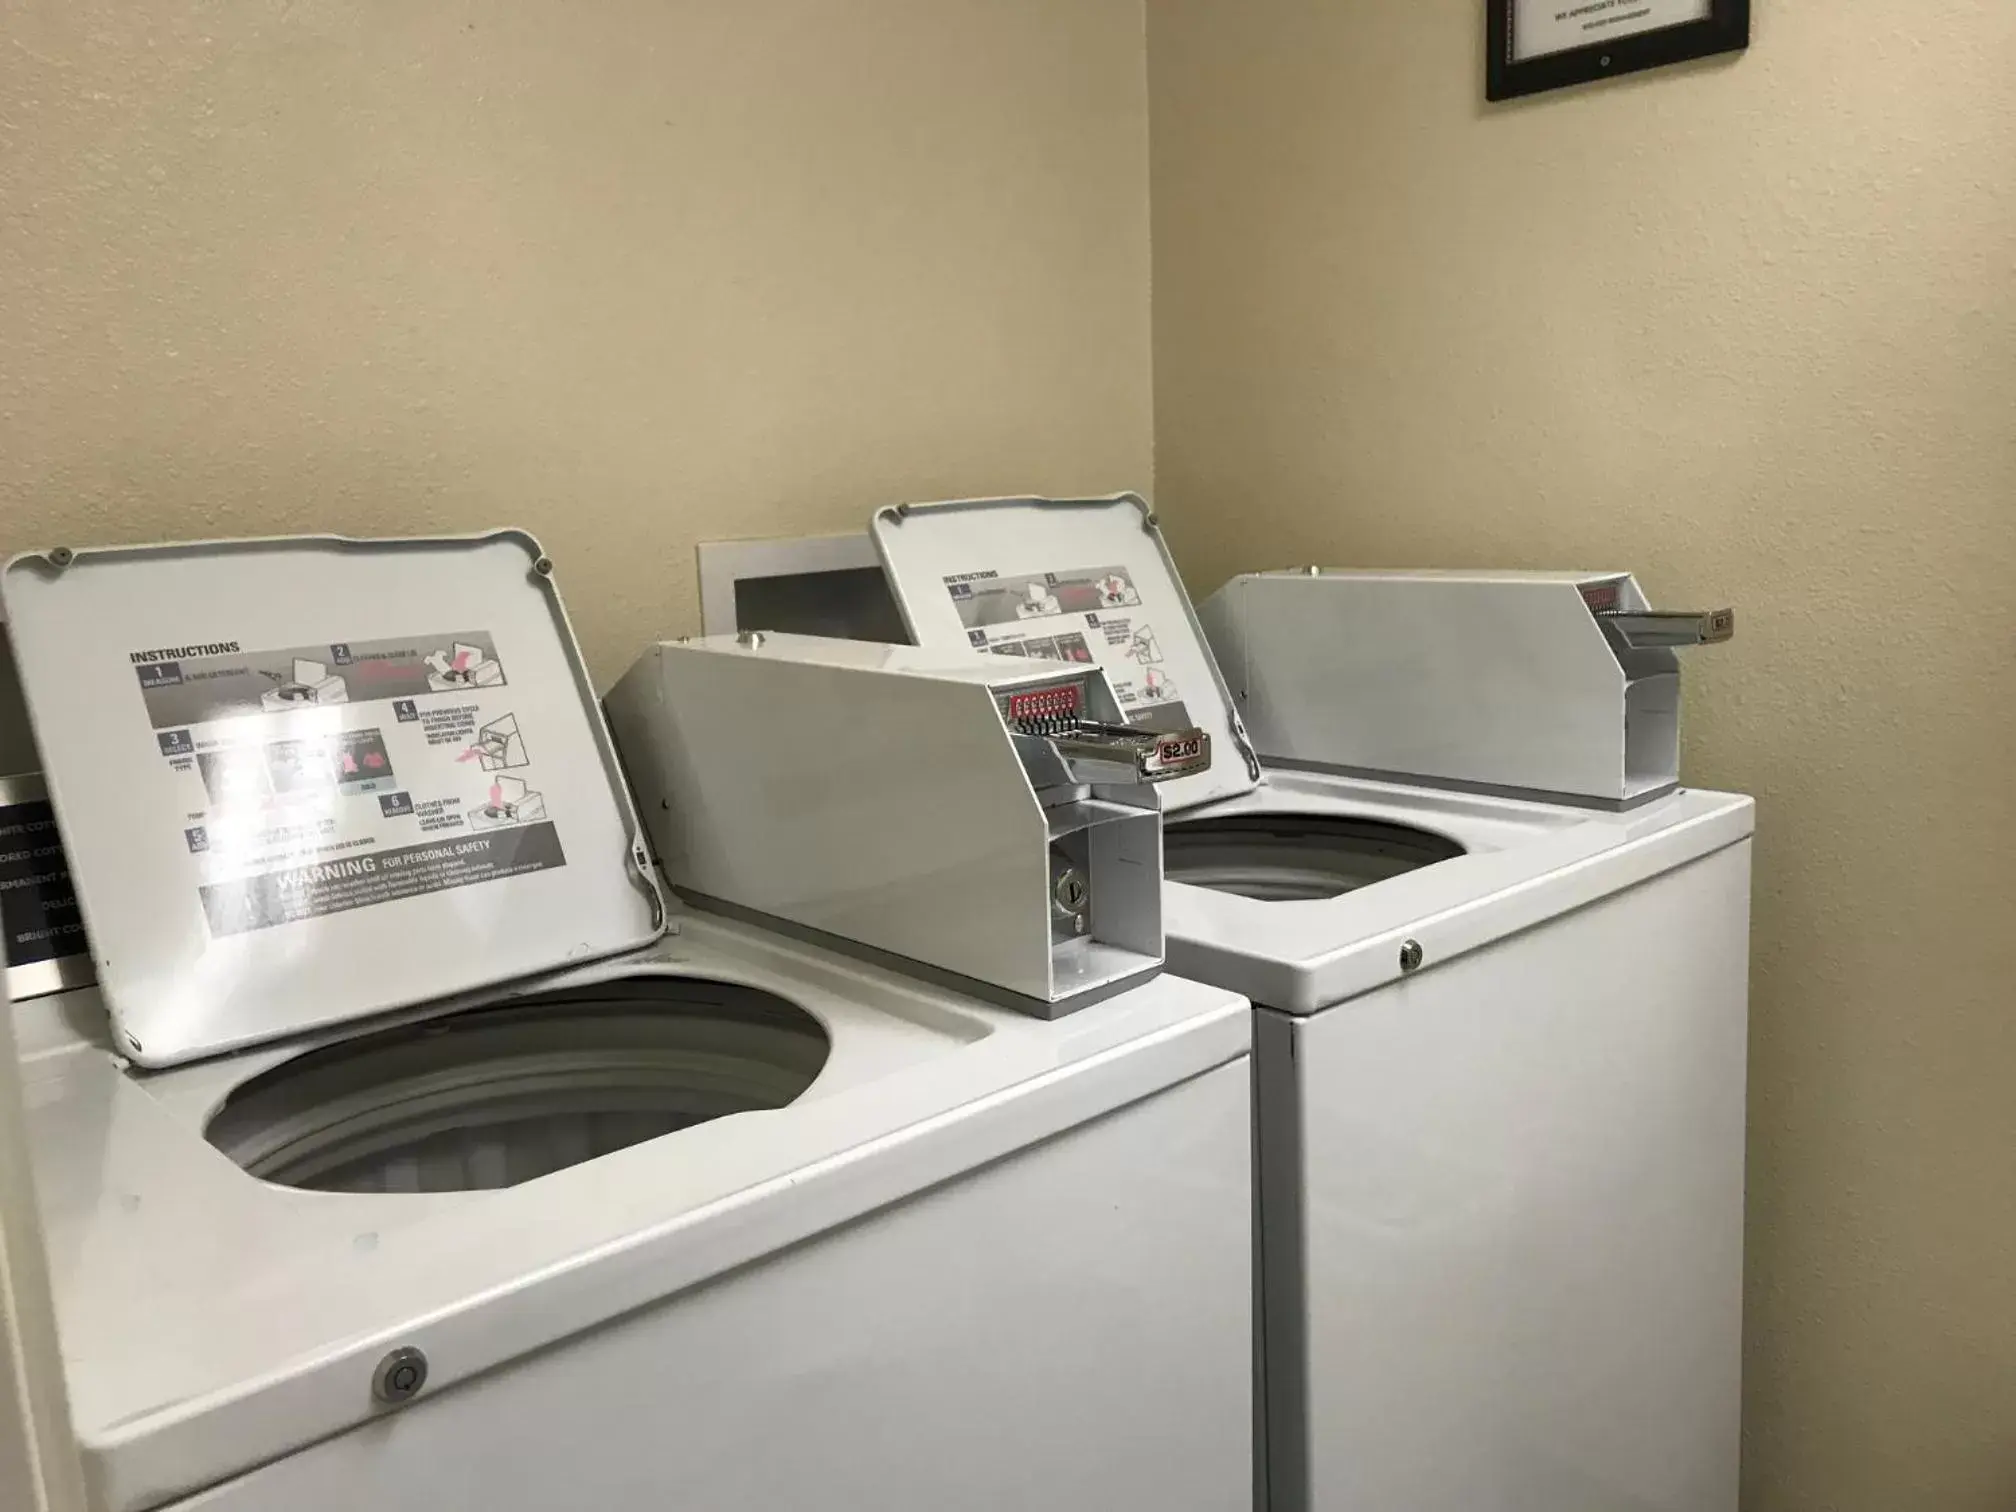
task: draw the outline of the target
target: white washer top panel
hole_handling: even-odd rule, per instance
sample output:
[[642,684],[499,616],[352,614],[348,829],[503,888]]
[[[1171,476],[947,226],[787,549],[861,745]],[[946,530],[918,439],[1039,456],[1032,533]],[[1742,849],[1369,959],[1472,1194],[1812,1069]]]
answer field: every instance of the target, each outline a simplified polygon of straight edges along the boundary
[[1399,956],[1404,940],[1422,945],[1425,970],[1748,838],[1755,830],[1755,801],[1746,796],[1685,789],[1630,812],[1614,813],[1321,774],[1275,771],[1260,790],[1185,817],[1208,818],[1270,814],[1362,818],[1425,829],[1461,843],[1467,854],[1329,898],[1270,902],[1172,881],[1164,883],[1164,915],[1169,970],[1239,991],[1261,1005],[1301,1017],[1330,1009],[1406,975]]
[[150,1505],[158,1494],[206,1485],[372,1417],[371,1372],[389,1348],[417,1345],[429,1356],[431,1394],[1246,1055],[1252,1015],[1239,995],[1167,976],[1052,1023],[924,988],[891,973],[718,918],[686,916],[679,932],[638,955],[569,975],[567,982],[655,972],[746,984],[784,996],[821,1020],[832,1050],[815,1084],[787,1108],[712,1120],[503,1191],[361,1197],[289,1190],[252,1179],[203,1140],[203,1121],[229,1090],[277,1062],[273,1049],[142,1077],[122,1072],[91,1036],[97,1000],[88,989],[18,1009],[31,1142],[79,1437],[109,1506]]
[[1192,606],[1145,500],[1127,494],[1091,500],[1009,498],[899,506],[878,511],[870,530],[912,638],[924,647],[967,647],[981,654],[1048,657],[1103,666],[1130,722],[1157,730],[1197,726],[1211,735],[1215,753],[1211,769],[1161,788],[1165,811],[1175,812],[1254,789],[1262,775]]
[[598,707],[542,553],[528,536],[509,532],[447,541],[366,541],[318,538],[56,552],[15,557],[1,578],[20,674],[120,1051],[150,1067],[171,1064],[630,950],[657,937],[665,915]]

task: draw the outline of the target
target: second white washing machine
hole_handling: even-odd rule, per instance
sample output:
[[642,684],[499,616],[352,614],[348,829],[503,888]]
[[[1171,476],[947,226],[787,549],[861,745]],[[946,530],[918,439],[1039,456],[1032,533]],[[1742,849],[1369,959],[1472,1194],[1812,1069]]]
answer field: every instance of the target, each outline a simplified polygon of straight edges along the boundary
[[[747,658],[662,647],[653,665],[707,664],[657,715],[664,740],[730,760],[734,731],[779,684],[845,686],[858,726],[773,709],[802,739],[761,759],[777,783],[755,813],[689,787],[697,769],[633,747],[660,817],[703,808],[716,901],[804,913],[814,868],[764,879],[831,810],[928,790],[954,811],[882,848],[872,868],[881,902],[969,887],[1013,943],[1001,957],[982,917],[956,939],[919,938],[869,900],[821,923],[830,948],[687,908],[666,895],[539,547],[512,532],[455,541],[296,540],[42,552],[10,562],[1,583],[49,790],[68,846],[97,986],[66,985],[13,1010],[68,1390],[95,1512],[617,1509],[1228,1508],[1251,1495],[1250,1018],[1239,994],[1160,975],[1151,741],[1054,741],[1017,727],[1015,700],[1110,699],[1096,676],[1032,668],[1019,677],[909,650],[901,666],[818,667],[816,645]],[[1074,836],[1086,908],[1058,925],[1053,853]],[[1099,803],[1060,818],[1040,784],[1097,768]],[[863,757],[857,740],[895,742],[900,769]]]
[[[1210,771],[1167,787],[1165,919],[1173,968],[1248,994],[1257,1006],[1262,1493],[1276,1510],[1733,1512],[1737,1494],[1751,799],[1677,788],[1677,672],[1669,650],[1625,659],[1603,615],[1644,607],[1628,574],[1593,574],[1616,598],[1580,597],[1573,574],[1514,605],[1545,633],[1520,639],[1514,622],[1369,613],[1307,616],[1292,636],[1238,649],[1239,680],[1228,685],[1146,503],[1132,495],[1090,500],[998,499],[896,507],[879,512],[869,532],[910,637],[1000,658],[1053,656],[1105,667],[1130,720],[1151,729],[1204,728],[1220,752]],[[1505,714],[1557,763],[1579,752],[1603,706],[1614,710],[1608,741],[1622,751],[1631,685],[1636,774],[1663,767],[1609,809],[1457,788],[1427,762],[1418,781],[1390,780],[1420,747],[1425,709],[1462,710],[1427,741],[1488,767],[1503,735],[1476,716]],[[808,555],[754,542],[706,548],[715,615],[815,603],[827,624],[839,609],[870,634],[859,553],[829,539]],[[1357,753],[1320,763],[1340,729],[1374,730],[1387,779],[1263,764],[1240,710],[1257,694],[1309,765],[1363,766]],[[1492,691],[1416,684],[1411,704],[1375,669],[1482,664]],[[1560,720],[1563,686],[1609,699]],[[1505,785],[1548,787],[1514,765]],[[741,575],[780,583],[739,592]],[[812,578],[845,570],[826,595]]]

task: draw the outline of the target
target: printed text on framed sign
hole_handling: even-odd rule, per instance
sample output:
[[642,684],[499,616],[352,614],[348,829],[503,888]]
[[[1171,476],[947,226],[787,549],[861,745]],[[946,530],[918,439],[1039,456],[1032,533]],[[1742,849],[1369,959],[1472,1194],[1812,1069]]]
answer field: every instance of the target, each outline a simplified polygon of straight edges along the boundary
[[1502,100],[1743,48],[1749,41],[1749,0],[1487,0],[1487,99]]

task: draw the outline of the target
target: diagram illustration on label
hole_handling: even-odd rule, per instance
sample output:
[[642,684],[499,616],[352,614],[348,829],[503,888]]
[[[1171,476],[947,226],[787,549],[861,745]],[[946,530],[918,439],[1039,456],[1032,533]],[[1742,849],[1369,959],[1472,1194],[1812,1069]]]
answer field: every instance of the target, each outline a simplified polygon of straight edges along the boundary
[[448,647],[430,652],[425,661],[429,669],[428,686],[435,691],[445,691],[463,687],[492,687],[502,685],[505,681],[503,669],[489,654],[485,647],[457,641]]
[[500,826],[529,823],[544,819],[546,814],[544,793],[532,791],[524,781],[509,776],[496,778],[490,785],[483,801],[470,811],[469,822],[473,828],[494,828]]
[[1053,572],[1013,574],[973,573],[945,577],[945,584],[973,648],[1003,655],[1045,658],[1102,666],[1130,723],[1153,729],[1188,729],[1190,717],[1162,663],[1163,653],[1152,627],[1137,617],[1143,601],[1129,570],[1123,566],[1102,566]]
[[998,624],[1138,606],[1141,600],[1125,567],[1104,567],[1074,571],[948,579],[948,587],[968,630]]
[[334,704],[348,701],[348,686],[343,677],[332,675],[326,663],[295,657],[289,673],[262,670],[262,674],[277,685],[262,695],[262,709],[276,712],[297,703]]
[[212,934],[229,935],[565,865],[565,856],[544,794],[527,778],[533,762],[518,711],[500,706],[508,680],[493,639],[483,631],[394,641],[346,642],[244,654],[233,642],[211,654],[145,662],[135,668],[160,753],[185,797],[176,816]]
[[478,739],[468,754],[480,761],[483,771],[495,771],[523,767],[530,764],[515,714],[508,714],[483,726],[478,730]]

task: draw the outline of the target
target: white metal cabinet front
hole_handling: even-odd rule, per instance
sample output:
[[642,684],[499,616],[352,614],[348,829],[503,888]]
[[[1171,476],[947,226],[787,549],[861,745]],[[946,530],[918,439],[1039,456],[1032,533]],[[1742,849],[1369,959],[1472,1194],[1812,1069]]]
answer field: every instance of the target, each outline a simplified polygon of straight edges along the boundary
[[[370,1386],[375,1365],[392,1347],[420,1347],[431,1362],[426,1391],[407,1411],[795,1247],[1248,1055],[1251,1013],[1243,999],[1169,976],[1054,1024],[988,1007],[703,914],[648,954],[584,976],[661,970],[763,987],[817,1012],[832,1049],[817,1083],[786,1108],[706,1121],[499,1191],[386,1196],[291,1191],[250,1178],[202,1138],[202,1124],[223,1093],[285,1051],[246,1055],[139,1079],[120,1070],[89,1033],[94,993],[43,999],[20,1010],[32,1153],[58,1300],[69,1395],[98,1503],[107,1512],[154,1508],[357,1428],[382,1434]],[[958,1243],[940,1243],[931,1264],[962,1264]]]
[[[1049,1018],[1075,1010],[1161,969],[1161,823],[1150,761],[1191,741],[1120,730],[1114,693],[1095,667],[773,634],[652,645],[609,693],[605,704],[667,879],[696,900],[851,949],[891,956],[947,976],[954,985]],[[1054,711],[1067,708],[1097,725],[1074,733]],[[1060,913],[1064,868],[1078,911]]]
[[1356,1512],[1356,1508],[1515,1509],[1519,1512],[1734,1512],[1739,1442],[1749,848],[1746,841],[1574,913],[1307,1019],[1262,1011],[1258,1041],[1268,1454],[1273,1512]]
[[1368,782],[1338,776],[1292,772],[1275,775],[1257,793],[1212,805],[1198,818],[1271,813],[1374,818],[1410,825],[1458,840],[1468,853],[1336,897],[1283,903],[1257,900],[1171,881],[1165,885],[1165,918],[1170,970],[1241,992],[1256,1003],[1294,1014],[1319,1013],[1407,974],[1401,955],[1404,940],[1418,943],[1429,970],[1739,841],[1754,831],[1755,804],[1746,797],[1690,789],[1629,813],[1613,814]]
[[1251,1504],[1250,1064],[1243,1057],[1149,1099],[559,1349],[548,1351],[177,1504],[188,1512],[392,1512],[706,1509],[710,1512],[1024,1512],[1234,1512]]

